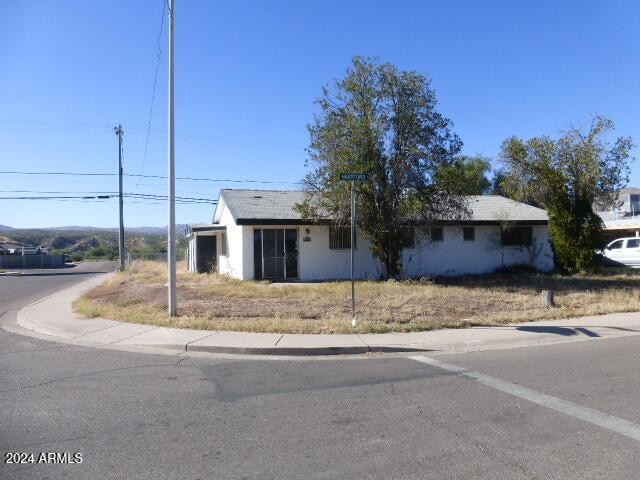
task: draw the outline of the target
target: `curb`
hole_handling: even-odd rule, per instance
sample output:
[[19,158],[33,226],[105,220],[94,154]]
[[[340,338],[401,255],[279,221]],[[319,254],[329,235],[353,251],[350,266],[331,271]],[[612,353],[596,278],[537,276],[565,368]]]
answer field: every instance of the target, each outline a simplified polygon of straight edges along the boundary
[[[497,326],[489,335],[484,327],[427,332],[414,336],[390,337],[355,334],[323,339],[317,336],[292,335],[288,342],[283,335],[187,329],[181,332],[174,328],[122,322],[101,318],[88,319],[72,312],[71,301],[88,288],[104,280],[103,274],[40,299],[25,306],[17,312],[16,320],[21,329],[20,333],[51,341],[85,347],[140,351],[159,350],[181,354],[187,352],[241,355],[298,357],[407,353],[455,353],[548,345],[634,335],[640,335],[640,313],[617,314],[607,327],[606,316],[589,317],[555,322],[550,326],[535,323]],[[543,329],[566,329],[562,337]],[[523,326],[528,326],[531,330],[528,334]],[[540,332],[534,332],[533,328],[540,328]],[[594,329],[594,335],[588,332]],[[40,305],[48,301],[52,303]]]
[[341,355],[350,355],[376,353],[404,353],[419,352],[424,353],[438,351],[433,349],[414,347],[388,346],[357,346],[293,347],[243,347],[221,346],[190,346],[188,343],[183,350],[187,352],[200,352],[230,354],[259,355],[280,356],[318,356]]

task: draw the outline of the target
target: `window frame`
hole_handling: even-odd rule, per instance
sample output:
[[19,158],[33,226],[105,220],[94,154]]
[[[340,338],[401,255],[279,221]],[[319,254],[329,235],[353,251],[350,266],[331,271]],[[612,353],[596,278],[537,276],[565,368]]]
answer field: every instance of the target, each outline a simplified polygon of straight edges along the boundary
[[226,238],[227,236],[225,232],[222,232],[220,236],[221,246],[220,251],[220,255],[227,256],[227,240]]
[[[475,227],[471,226],[466,226],[468,227],[462,227],[462,233],[463,241],[466,242],[475,242]],[[469,236],[469,232],[471,233],[470,238],[468,238]]]
[[[501,247],[529,247],[533,245],[533,227],[524,225],[525,226],[513,226],[509,228],[500,228],[500,243]],[[523,243],[522,241],[526,234],[526,239]],[[527,232],[525,233],[515,233],[517,232]],[[508,242],[504,240],[508,238]]]
[[406,236],[410,236],[410,240],[409,244],[403,244],[403,249],[415,249],[417,244],[416,239],[416,227],[400,227],[398,230],[400,235],[403,237],[403,242],[406,238]]
[[[351,226],[329,225],[329,250],[351,250]],[[354,250],[357,249],[357,232],[354,232]],[[340,244],[344,244],[341,247]]]

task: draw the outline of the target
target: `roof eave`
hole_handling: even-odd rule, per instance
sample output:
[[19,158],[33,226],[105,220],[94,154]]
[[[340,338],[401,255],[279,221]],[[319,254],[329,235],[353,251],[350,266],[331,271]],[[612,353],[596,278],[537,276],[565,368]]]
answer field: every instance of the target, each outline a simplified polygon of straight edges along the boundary
[[[299,219],[268,219],[246,218],[240,218],[236,220],[236,225],[328,225],[336,224],[330,220],[315,221],[311,221]],[[469,225],[501,225],[505,222],[498,220],[476,220],[471,219],[456,221],[452,220],[436,221],[432,223],[410,223],[414,226],[446,226]],[[509,220],[508,225],[548,225],[548,220],[539,219],[533,220],[526,220]]]

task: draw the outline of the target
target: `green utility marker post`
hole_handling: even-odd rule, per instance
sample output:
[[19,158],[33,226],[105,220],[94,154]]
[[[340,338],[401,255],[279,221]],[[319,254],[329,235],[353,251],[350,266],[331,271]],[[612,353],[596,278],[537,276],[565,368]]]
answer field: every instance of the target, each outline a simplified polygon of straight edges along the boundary
[[362,173],[340,173],[340,181],[350,181],[351,182],[351,263],[351,282],[352,304],[352,326],[356,326],[355,307],[355,294],[354,271],[354,256],[355,234],[355,198],[354,183],[357,181],[364,181],[368,180],[368,174]]

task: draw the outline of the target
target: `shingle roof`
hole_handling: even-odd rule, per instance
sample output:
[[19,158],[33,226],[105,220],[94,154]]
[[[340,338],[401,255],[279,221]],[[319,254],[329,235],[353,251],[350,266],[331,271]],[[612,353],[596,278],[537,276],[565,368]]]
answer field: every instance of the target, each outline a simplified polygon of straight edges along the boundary
[[193,233],[200,232],[222,231],[226,230],[226,226],[222,226],[217,224],[195,223],[191,224],[187,224],[185,232],[185,236],[190,237]]
[[[300,214],[293,208],[295,204],[300,203],[306,198],[306,192],[298,190],[266,190],[222,189],[220,195],[238,224],[254,223],[260,221],[300,223],[301,219]],[[545,223],[549,220],[545,210],[514,201],[501,196],[489,195],[481,196],[468,196],[469,207],[472,212],[471,218],[466,222],[487,223],[497,223],[505,221],[520,222]]]
[[284,220],[301,221],[300,214],[292,208],[298,203],[301,203],[306,198],[306,192],[295,190],[281,191],[283,190],[256,190],[234,189],[223,189],[220,194],[235,220]]
[[545,210],[521,203],[501,196],[493,195],[484,195],[480,196],[468,196],[469,207],[472,212],[471,220],[476,221],[496,221],[500,222],[505,221],[548,221],[548,216]]

